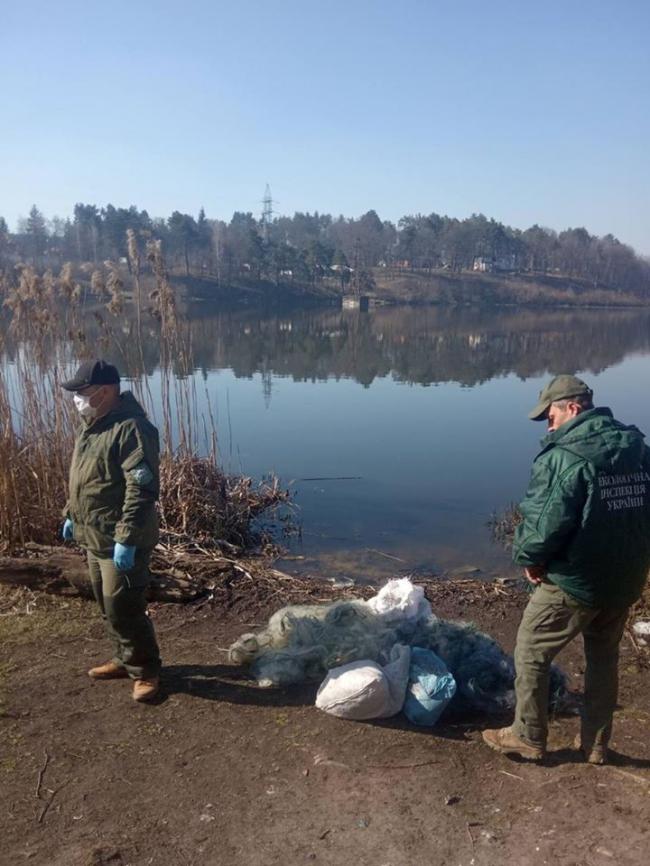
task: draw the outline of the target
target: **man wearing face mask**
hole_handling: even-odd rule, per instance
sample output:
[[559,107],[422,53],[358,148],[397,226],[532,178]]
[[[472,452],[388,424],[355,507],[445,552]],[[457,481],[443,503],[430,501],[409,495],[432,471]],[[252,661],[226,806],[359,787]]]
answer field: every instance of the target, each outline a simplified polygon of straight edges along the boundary
[[86,551],[92,588],[108,633],[114,644],[114,659],[87,671],[90,677],[99,680],[131,677],[133,681],[133,698],[138,701],[151,700],[159,690],[160,657],[154,629],[146,610],[145,591],[150,579],[149,568],[150,554],[158,539],[158,520],[156,507],[159,491],[159,434],[131,392],[120,393],[120,377],[116,368],[100,359],[82,363],[73,379],[63,384],[63,388],[73,393],[73,399],[82,421],[72,457],[63,536],[67,540],[74,540]]
[[639,429],[616,421],[609,408],[593,408],[592,391],[583,381],[569,374],[555,377],[541,392],[538,403],[528,416],[532,421],[547,421],[548,433],[534,462],[529,489],[521,505],[522,521],[515,531],[513,560],[524,568],[525,574],[534,591],[522,618],[515,649],[516,693],[515,721],[511,727],[483,731],[483,740],[495,750],[534,760],[543,759],[546,747],[549,670],[554,656],[576,636],[583,635],[586,663],[581,731],[574,743],[589,763],[605,764],[617,697],[619,646],[630,607],[641,595],[650,567],[650,452]]

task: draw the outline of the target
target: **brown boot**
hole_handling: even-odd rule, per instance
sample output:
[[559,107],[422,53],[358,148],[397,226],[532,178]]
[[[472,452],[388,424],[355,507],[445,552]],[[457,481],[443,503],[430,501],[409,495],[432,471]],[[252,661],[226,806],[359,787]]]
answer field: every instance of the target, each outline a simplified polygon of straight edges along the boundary
[[159,690],[159,677],[152,677],[154,678],[143,679],[135,679],[133,687],[133,700],[140,702],[147,702],[155,697]]
[[536,761],[542,760],[545,755],[545,750],[543,747],[530,744],[521,739],[513,732],[511,726],[499,729],[485,729],[482,734],[484,742],[493,749],[504,754],[515,754],[527,760]]
[[581,752],[585,761],[590,764],[603,765],[607,763],[607,743],[595,743],[589,748],[583,747],[581,735],[579,733],[574,740],[574,748]]
[[112,679],[127,678],[128,674],[124,667],[112,661],[110,661],[99,666],[91,668],[87,673],[90,678],[99,680]]

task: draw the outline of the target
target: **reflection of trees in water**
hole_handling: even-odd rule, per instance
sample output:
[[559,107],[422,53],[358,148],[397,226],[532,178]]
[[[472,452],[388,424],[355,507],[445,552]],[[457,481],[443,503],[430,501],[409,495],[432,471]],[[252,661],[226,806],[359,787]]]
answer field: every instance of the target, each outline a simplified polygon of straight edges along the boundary
[[[9,361],[15,361],[22,347],[28,350],[38,346],[38,352],[32,351],[31,356],[35,363],[43,363],[47,366],[71,359],[101,357],[116,365],[126,378],[135,378],[145,375],[150,376],[158,370],[160,365],[160,324],[157,319],[147,316],[143,317],[140,341],[135,319],[97,312],[84,314],[75,330],[68,328],[65,323],[55,323],[45,332],[27,326],[18,330],[11,328],[9,318],[0,319],[0,352]],[[171,358],[172,373],[179,379],[187,374],[182,358]],[[188,329],[190,325],[181,323],[180,328]]]
[[404,382],[424,384],[453,381],[470,386],[512,372],[522,377],[580,370],[599,371],[621,360],[631,351],[650,350],[650,312],[638,310],[621,312],[597,311],[511,311],[487,312],[430,308],[390,308],[369,313],[296,311],[260,317],[259,313],[216,314],[211,317],[197,311],[191,325],[195,364],[204,369],[230,367],[236,375],[248,377],[260,372],[291,376],[298,380],[350,377],[368,386],[376,377],[391,375]]
[[[289,376],[302,381],[347,377],[369,386],[375,378],[392,375],[400,381],[424,385],[450,381],[470,386],[510,372],[525,378],[543,374],[584,370],[597,372],[619,361],[632,351],[650,351],[650,311],[559,311],[503,310],[489,312],[430,307],[378,309],[372,312],[295,310],[265,314],[258,311],[219,313],[200,305],[190,311],[190,329],[194,368],[206,376],[211,369],[231,368],[239,378],[262,373],[265,401],[271,400],[272,375]],[[137,344],[134,321],[103,316],[101,322],[91,314],[84,319],[84,345],[71,344],[75,354],[101,355],[116,363],[127,376],[137,377],[143,370],[151,375],[160,364],[159,323],[152,318],[144,321],[142,348]],[[23,340],[13,333],[5,333],[0,343],[7,358],[14,358]],[[70,341],[70,335],[63,330],[40,339]],[[182,362],[179,358],[173,373],[183,375]],[[45,351],[45,357],[60,357],[59,353]]]

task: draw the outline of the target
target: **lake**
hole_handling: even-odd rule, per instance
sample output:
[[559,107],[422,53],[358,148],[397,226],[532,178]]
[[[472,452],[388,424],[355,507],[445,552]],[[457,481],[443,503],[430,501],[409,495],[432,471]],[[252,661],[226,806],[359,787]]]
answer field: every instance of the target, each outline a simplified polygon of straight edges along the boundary
[[258,476],[271,471],[293,485],[302,523],[302,540],[292,543],[292,553],[306,557],[294,568],[357,579],[397,571],[442,572],[474,566],[488,572],[511,573],[510,558],[493,544],[486,523],[491,513],[522,497],[545,424],[526,419],[542,386],[550,376],[565,371],[583,376],[594,389],[597,405],[609,405],[619,419],[650,431],[650,312],[502,310],[490,312],[433,308],[381,308],[365,313],[338,310],[219,314],[202,307],[191,310],[195,359],[217,417],[221,458],[226,468]]
[[[513,574],[508,556],[492,543],[486,523],[491,513],[521,499],[544,426],[526,418],[547,378],[561,372],[578,373],[594,388],[596,404],[610,406],[618,418],[650,432],[650,311],[556,310],[405,308],[378,308],[368,312],[302,309],[279,312],[219,312],[203,304],[187,309],[192,334],[195,383],[200,412],[207,413],[209,402],[217,423],[220,460],[227,470],[259,477],[274,472],[294,490],[303,534],[290,542],[291,556],[281,567],[334,577],[375,578],[396,573],[440,573],[478,566],[486,573]],[[154,328],[148,332],[144,361],[156,384],[157,344]],[[124,369],[124,363],[108,349],[104,353]]]

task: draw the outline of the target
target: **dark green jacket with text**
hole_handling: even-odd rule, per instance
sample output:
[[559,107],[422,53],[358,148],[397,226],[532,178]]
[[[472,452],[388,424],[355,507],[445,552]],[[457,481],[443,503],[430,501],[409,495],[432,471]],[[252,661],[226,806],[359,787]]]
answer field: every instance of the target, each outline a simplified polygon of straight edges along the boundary
[[76,441],[70,469],[69,497],[64,514],[73,521],[75,541],[100,556],[111,557],[115,541],[140,548],[153,548],[158,541],[158,519],[156,505],[159,493],[159,439],[157,430],[147,419],[144,411],[131,392],[121,393],[118,407],[102,418],[92,422],[84,421]]
[[523,566],[544,565],[551,581],[583,604],[593,607],[624,607],[635,601],[641,594],[650,566],[650,452],[639,429],[617,422],[608,408],[597,408],[581,413],[542,440],[542,449],[535,459],[529,489],[521,505],[523,521],[516,529],[513,550],[514,561]]

